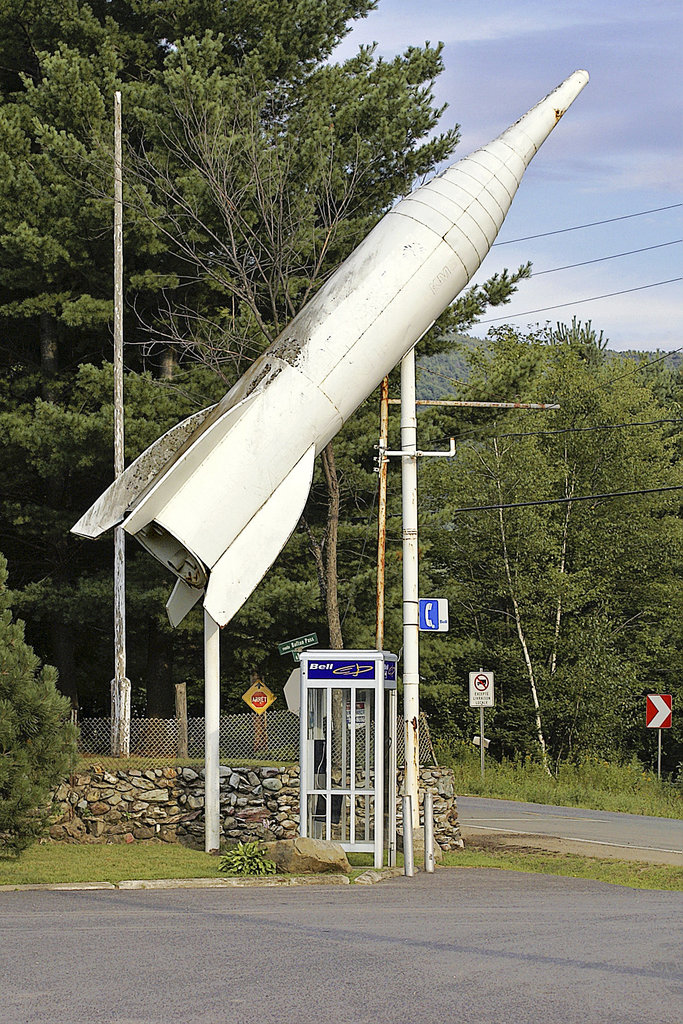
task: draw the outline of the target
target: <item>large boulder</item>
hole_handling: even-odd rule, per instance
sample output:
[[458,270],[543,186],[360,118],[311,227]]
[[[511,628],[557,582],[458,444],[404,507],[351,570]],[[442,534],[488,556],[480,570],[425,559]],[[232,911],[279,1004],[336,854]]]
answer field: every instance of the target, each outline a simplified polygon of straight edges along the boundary
[[304,837],[298,837],[294,839],[280,840],[264,844],[268,858],[274,862],[279,873],[305,874],[312,873],[349,873],[350,867],[345,851],[339,843]]

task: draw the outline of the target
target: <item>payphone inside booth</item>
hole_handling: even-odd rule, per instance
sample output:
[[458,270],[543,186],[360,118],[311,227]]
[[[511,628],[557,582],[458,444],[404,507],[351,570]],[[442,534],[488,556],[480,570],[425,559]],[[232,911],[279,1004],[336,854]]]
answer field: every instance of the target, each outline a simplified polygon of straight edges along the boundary
[[302,836],[339,842],[347,852],[373,852],[375,867],[382,867],[384,850],[388,851],[388,863],[394,866],[396,855],[396,655],[374,650],[309,650],[301,652],[300,755],[300,832]]

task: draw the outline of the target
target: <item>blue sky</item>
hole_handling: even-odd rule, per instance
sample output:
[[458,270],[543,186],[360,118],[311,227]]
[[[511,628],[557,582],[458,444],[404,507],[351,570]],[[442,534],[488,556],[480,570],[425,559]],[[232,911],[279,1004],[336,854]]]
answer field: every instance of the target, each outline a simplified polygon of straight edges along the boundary
[[[497,270],[531,260],[538,277],[520,285],[518,294],[504,310],[506,320],[520,327],[576,316],[604,331],[612,349],[676,349],[683,346],[682,282],[642,288],[683,275],[683,243],[667,244],[683,237],[683,206],[643,216],[628,216],[683,203],[683,6],[670,0],[574,0],[570,3],[535,0],[380,0],[377,11],[358,23],[334,55],[337,59],[352,55],[360,43],[377,42],[377,52],[388,59],[412,45],[443,41],[445,70],[435,86],[437,103],[448,103],[440,127],[460,123],[462,139],[456,159],[493,138],[577,68],[587,68],[592,79],[531,164],[499,236],[498,243],[617,217],[614,223],[495,246],[474,280],[482,280]],[[539,272],[636,250],[647,251],[552,273]],[[607,298],[596,297],[629,289],[643,289]],[[483,336],[490,325],[482,324],[472,332]],[[529,312],[563,304],[562,308],[535,313]]]

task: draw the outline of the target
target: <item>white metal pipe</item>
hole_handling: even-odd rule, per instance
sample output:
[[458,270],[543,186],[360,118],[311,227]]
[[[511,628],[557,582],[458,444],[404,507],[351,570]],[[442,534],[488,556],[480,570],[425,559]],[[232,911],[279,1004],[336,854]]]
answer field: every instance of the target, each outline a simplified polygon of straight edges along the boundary
[[435,864],[434,853],[434,826],[433,803],[433,795],[431,791],[426,790],[424,798],[424,865],[426,873],[433,873]]
[[411,797],[412,826],[418,828],[419,728],[419,608],[418,585],[418,530],[416,437],[417,423],[415,404],[416,381],[415,350],[413,349],[401,360],[401,429],[402,467],[403,584],[403,684],[405,755],[404,794]]
[[412,819],[412,800],[409,795],[402,798],[403,836],[404,870],[404,875],[408,877],[414,877],[413,836],[413,830],[411,825]]
[[[375,790],[374,813],[374,867],[378,869],[383,867],[384,839],[385,800],[389,799],[389,795],[385,793],[385,770],[384,759],[387,754],[384,748],[384,721],[385,709],[384,705],[385,693],[383,682],[384,672],[384,666],[381,662],[378,666],[382,672],[382,678],[375,692],[374,715],[374,778]],[[366,711],[365,718],[367,729],[370,719],[371,691],[366,691]],[[370,779],[366,778],[366,786],[370,784]],[[366,747],[370,745],[366,741]]]
[[210,853],[218,851],[220,844],[220,780],[219,775],[220,741],[220,627],[205,610],[204,617],[204,662],[205,686],[205,852]]
[[388,822],[389,826],[388,847],[388,867],[396,867],[396,823],[397,809],[396,805],[397,799],[397,745],[396,741],[397,709],[397,690],[393,688],[388,691],[388,709],[385,713],[389,715],[389,748],[387,753],[388,761],[388,792],[385,797],[389,802],[388,807]]

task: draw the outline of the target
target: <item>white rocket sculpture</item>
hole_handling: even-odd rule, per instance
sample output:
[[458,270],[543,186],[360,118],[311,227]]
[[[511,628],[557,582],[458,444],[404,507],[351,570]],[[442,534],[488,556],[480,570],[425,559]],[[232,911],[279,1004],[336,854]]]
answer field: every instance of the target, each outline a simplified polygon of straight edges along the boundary
[[586,71],[577,71],[494,141],[447,169],[392,208],[272,344],[218,404],[181,422],[140,455],[79,520],[72,532],[92,539],[119,523],[178,578],[166,608],[172,625],[177,625],[203,594],[205,611],[222,627],[231,619],[265,574],[297,525],[309,493],[315,458],[362,402],[422,336],[474,275],[496,238],[528,163],[589,79]]

